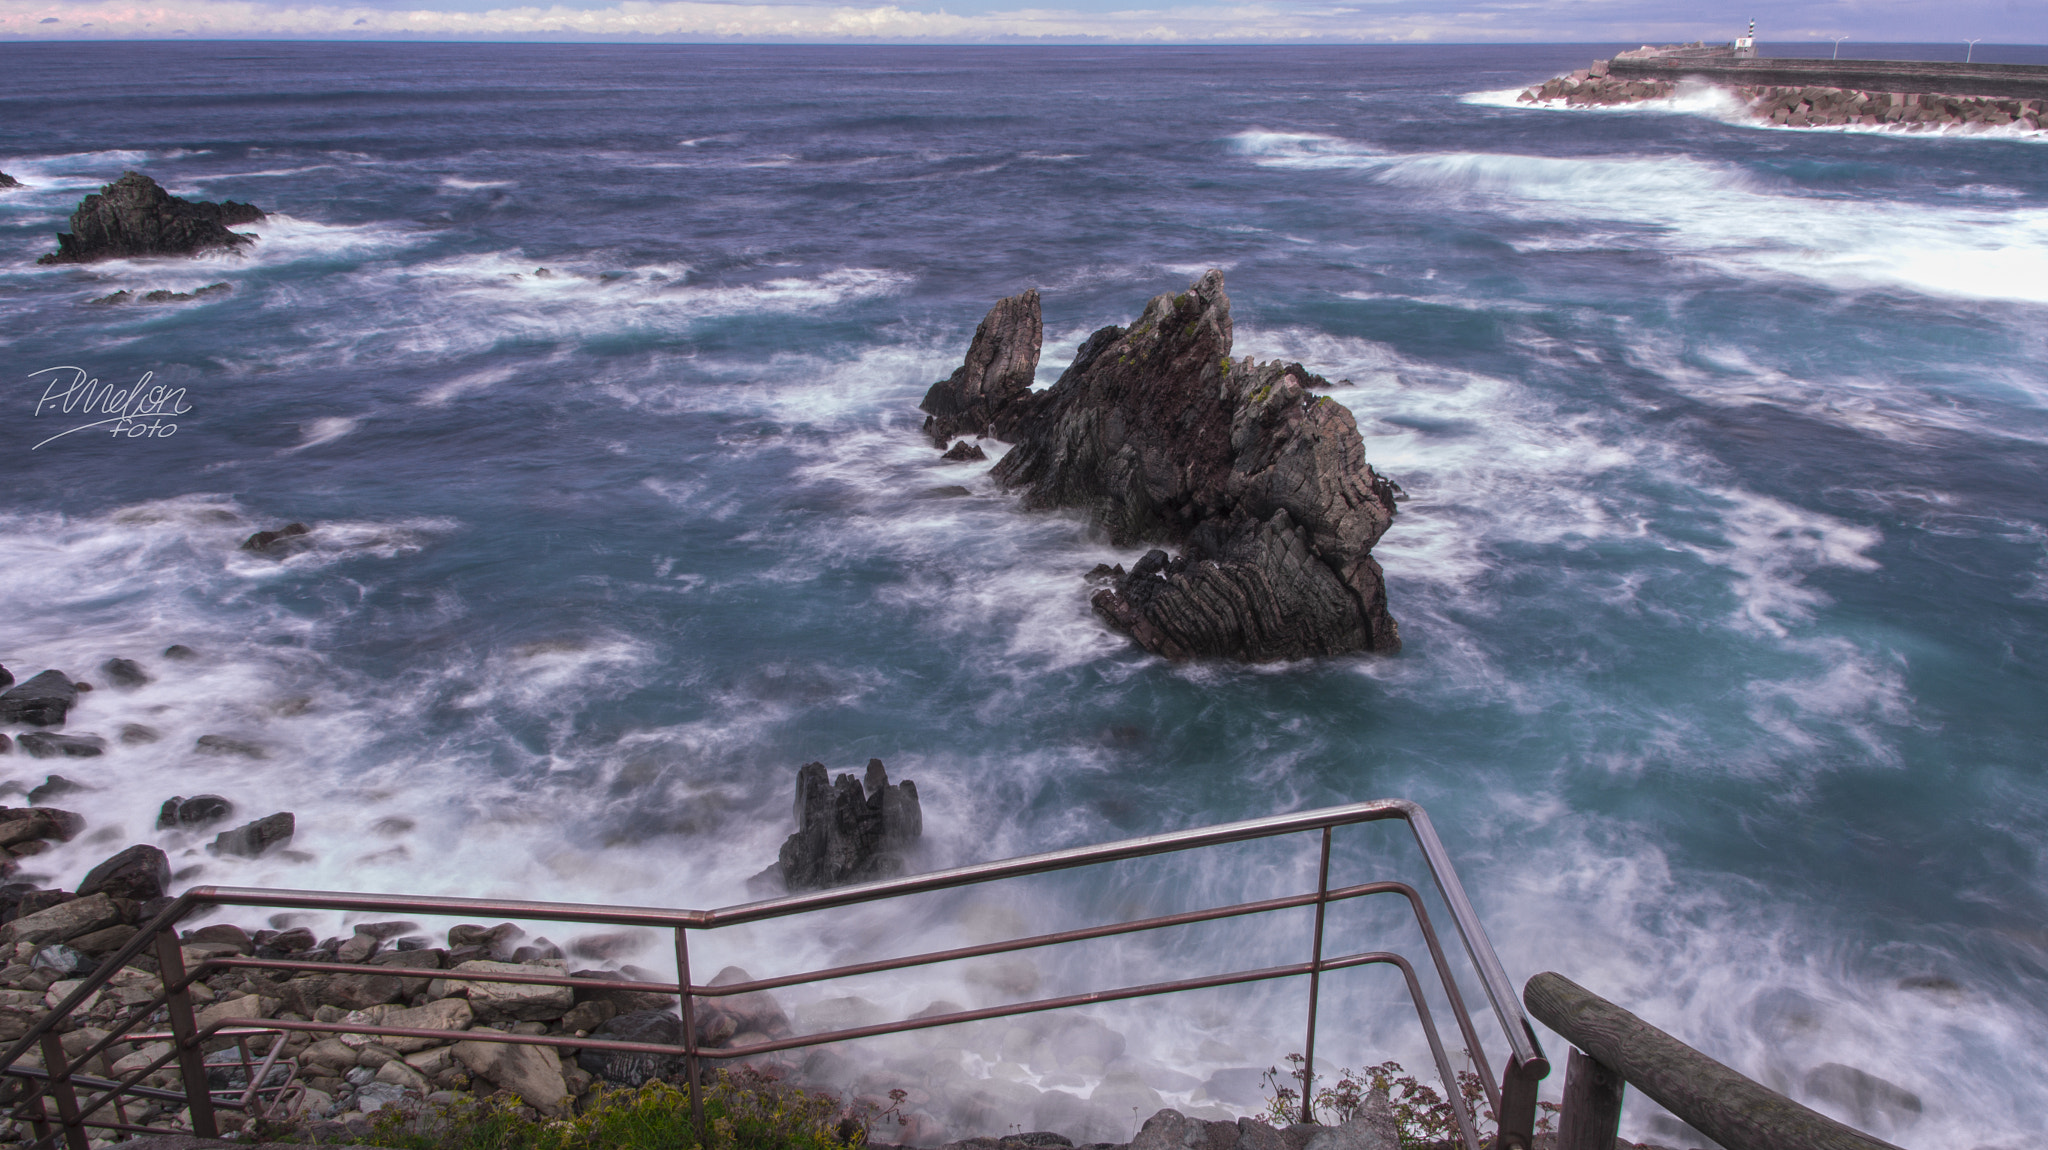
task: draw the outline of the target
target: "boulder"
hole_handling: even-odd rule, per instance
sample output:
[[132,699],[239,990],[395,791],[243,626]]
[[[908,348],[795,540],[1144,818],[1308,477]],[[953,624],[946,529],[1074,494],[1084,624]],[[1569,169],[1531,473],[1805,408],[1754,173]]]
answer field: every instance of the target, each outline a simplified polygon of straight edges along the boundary
[[[578,1054],[577,1063],[580,1068],[614,1086],[636,1088],[649,1081],[676,1076],[685,1072],[685,1059],[680,1055],[647,1054],[605,1050],[585,1049]],[[682,1046],[682,1022],[677,1016],[658,1010],[639,1010],[620,1014],[597,1027],[592,1037],[624,1042]]]
[[260,856],[271,848],[289,843],[295,834],[295,818],[291,812],[280,812],[218,834],[208,849],[212,854],[252,858]]
[[38,264],[82,263],[105,259],[195,255],[203,251],[234,248],[254,241],[256,236],[228,231],[229,227],[262,220],[264,213],[251,205],[234,202],[189,201],[171,195],[148,176],[129,170],[118,180],[85,197],[71,217],[71,233],[58,235],[59,251],[42,256]]
[[151,681],[151,677],[134,660],[116,657],[109,659],[101,665],[99,669],[103,677],[116,686],[130,688],[142,686]]
[[84,828],[84,818],[72,812],[50,807],[0,808],[0,847],[10,847],[33,840],[45,840],[68,841]]
[[109,895],[101,893],[85,897],[75,898],[41,910],[26,914],[0,926],[0,946],[24,942],[40,944],[66,941],[119,924],[123,916],[120,909]]
[[108,858],[90,870],[77,887],[77,893],[82,897],[103,893],[141,903],[167,895],[171,879],[171,870],[165,852],[153,845],[135,844]]
[[514,1092],[528,1105],[551,1116],[560,1116],[567,1112],[569,1098],[559,1059],[550,1049],[534,1045],[476,1041],[464,1041],[454,1045],[454,1057],[474,1074],[485,1079],[500,1089]]
[[864,782],[847,773],[831,781],[823,764],[815,761],[800,768],[793,813],[798,829],[782,844],[777,867],[786,889],[795,892],[863,882],[905,873],[905,853],[921,838],[921,809],[913,782],[890,784],[882,760],[870,759]]
[[[574,992],[566,986],[485,981],[480,978],[464,979],[452,977],[445,982],[445,995],[466,995],[478,1020],[484,1023],[558,1020],[574,1006]],[[458,964],[449,975],[485,976],[495,973],[562,976],[566,974],[566,964],[559,962],[539,962],[527,964],[472,960]],[[442,987],[438,980],[432,993]]]
[[978,327],[963,365],[948,378],[931,386],[920,406],[928,415],[923,429],[940,448],[960,434],[981,435],[993,428],[1018,398],[1028,393],[1034,378],[1043,339],[1039,293],[1034,289],[998,301]]
[[1323,1128],[1309,1139],[1302,1150],[1401,1150],[1398,1126],[1387,1095],[1384,1091],[1373,1090],[1366,1092],[1356,1114],[1341,1125]]
[[957,442],[940,456],[943,460],[951,462],[962,462],[983,461],[987,458],[984,449],[977,444],[970,443],[964,439]]
[[1027,509],[1082,508],[1121,546],[1149,540],[1181,548],[1178,557],[1157,550],[1092,597],[1096,613],[1150,651],[1175,659],[1222,657],[1258,662],[1399,648],[1398,628],[1387,610],[1383,574],[1370,549],[1393,520],[1398,488],[1366,464],[1363,443],[1349,409],[1317,391],[1330,385],[1297,363],[1233,361],[1230,308],[1221,273],[1212,269],[1182,293],[1155,297],[1130,328],[1106,327],[1088,338],[1058,382],[1044,392],[1018,394],[992,417],[996,435],[1017,445],[990,473],[1003,486],[1020,489]]
[[[378,1005],[350,1012],[339,1021],[367,1026],[454,1032],[466,1031],[473,1025],[474,1017],[470,1004],[462,998],[445,998],[417,1007]],[[352,1047],[360,1047],[374,1042],[402,1055],[425,1050],[445,1043],[444,1039],[379,1035],[343,1034],[340,1041]]]
[[241,545],[242,550],[257,552],[281,558],[305,548],[309,542],[303,538],[310,533],[310,528],[302,522],[293,522],[275,530],[258,531],[249,536]]
[[13,722],[36,726],[62,726],[69,709],[76,704],[78,691],[72,681],[61,671],[50,668],[0,693],[0,722]]
[[198,658],[198,652],[188,646],[181,644],[171,644],[162,653],[165,658],[182,661],[188,661]]
[[235,810],[233,803],[221,796],[208,794],[187,798],[177,795],[166,801],[160,809],[156,829],[196,829],[231,817]]

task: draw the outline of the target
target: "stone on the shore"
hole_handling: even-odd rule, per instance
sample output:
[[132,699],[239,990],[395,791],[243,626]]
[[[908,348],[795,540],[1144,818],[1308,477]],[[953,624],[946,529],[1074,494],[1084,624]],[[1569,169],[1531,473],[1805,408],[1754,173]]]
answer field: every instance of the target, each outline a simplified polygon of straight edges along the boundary
[[1351,1119],[1338,1126],[1324,1128],[1309,1139],[1303,1150],[1401,1150],[1398,1127],[1387,1095],[1382,1091],[1370,1090],[1365,1093],[1358,1111]]
[[265,214],[251,205],[234,202],[188,201],[172,195],[147,176],[130,170],[116,181],[85,197],[70,218],[71,232],[58,234],[59,251],[40,257],[38,264],[82,263],[106,259],[194,255],[204,251],[234,248],[254,241],[254,235],[231,232],[228,228],[261,220]]
[[534,1045],[465,1041],[454,1045],[454,1056],[473,1073],[487,1080],[500,1089],[514,1092],[528,1105],[551,1116],[559,1116],[567,1112],[568,1092],[559,1061],[551,1050]]
[[812,762],[799,769],[793,813],[798,829],[784,842],[778,857],[778,872],[791,893],[891,877],[905,872],[905,855],[921,837],[922,822],[916,787],[909,781],[891,785],[881,759],[870,759],[863,782],[847,772],[832,782],[822,762]]
[[81,898],[101,893],[142,903],[166,895],[171,881],[171,871],[166,853],[152,844],[135,844],[106,859],[89,871],[76,889]]
[[[429,1002],[419,1007],[379,1005],[349,1012],[340,1022],[367,1026],[456,1032],[469,1030],[475,1019],[470,1002],[458,997],[450,997]],[[340,1041],[354,1049],[373,1042],[403,1055],[428,1049],[444,1043],[441,1039],[381,1035],[343,1034]]]
[[99,669],[103,677],[116,686],[129,688],[142,686],[151,681],[151,676],[134,660],[114,656],[102,663]]
[[[585,1049],[575,1059],[580,1068],[613,1086],[635,1088],[655,1079],[673,1076],[685,1070],[685,1060],[679,1056],[594,1049]],[[681,1045],[682,1027],[680,1018],[661,1010],[638,1010],[620,1014],[599,1026],[591,1033],[591,1037],[624,1042],[664,1045]]]
[[0,926],[0,947],[23,942],[39,944],[61,942],[115,925],[121,921],[122,911],[108,894],[101,893],[72,899],[18,918]]
[[940,456],[943,460],[951,462],[961,462],[984,461],[987,457],[982,447],[963,439],[957,442]]
[[70,811],[49,807],[30,807],[26,808],[0,808],[0,847],[13,847],[32,840],[68,841],[85,827],[84,817]]
[[220,833],[208,848],[212,854],[251,858],[258,857],[273,848],[289,843],[295,834],[295,818],[291,812],[280,812]]
[[445,995],[466,995],[478,1019],[485,1023],[556,1020],[560,1018],[574,1006],[574,994],[570,987],[485,981],[480,978],[462,979],[458,975],[486,976],[495,973],[562,976],[566,974],[566,963],[544,961],[527,964],[472,960],[458,964],[444,983],[436,980],[434,991],[445,985]]
[[929,414],[923,429],[940,448],[960,434],[982,436],[1003,420],[1005,411],[1030,390],[1043,342],[1039,293],[1034,289],[996,302],[978,327],[963,365],[945,380],[932,385],[919,407]]
[[61,671],[48,669],[0,693],[0,722],[13,722],[36,726],[62,726],[70,708],[76,705],[78,691],[72,681]]
[[231,817],[235,810],[233,803],[219,795],[204,794],[187,798],[177,795],[166,801],[160,809],[156,829],[196,829]]
[[1393,520],[1397,488],[1368,466],[1355,420],[1342,403],[1314,393],[1329,383],[1297,364],[1233,361],[1230,307],[1220,271],[1210,270],[1183,293],[1156,296],[1131,328],[1103,328],[1088,339],[1054,387],[1019,399],[1006,438],[1017,445],[991,472],[999,484],[1022,489],[1026,508],[1086,508],[1115,544],[1154,541],[1181,546],[1178,558],[1158,550],[1092,599],[1097,613],[1148,650],[1175,659],[1218,657],[1263,661],[1399,648],[1398,628],[1387,610],[1383,575],[1369,551]]

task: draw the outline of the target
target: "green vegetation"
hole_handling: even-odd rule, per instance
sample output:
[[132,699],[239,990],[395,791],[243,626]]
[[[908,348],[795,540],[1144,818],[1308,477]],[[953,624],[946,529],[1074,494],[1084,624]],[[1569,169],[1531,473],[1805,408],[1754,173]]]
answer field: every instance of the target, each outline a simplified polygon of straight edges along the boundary
[[599,1089],[572,1117],[556,1119],[539,1116],[508,1094],[404,1110],[390,1106],[379,1112],[372,1131],[358,1140],[359,1144],[401,1150],[716,1150],[857,1150],[866,1144],[870,1127],[880,1121],[902,1121],[894,1112],[904,1093],[893,1090],[890,1110],[878,1112],[871,1106],[848,1109],[834,1096],[790,1086],[753,1070],[719,1071],[715,1081],[701,1092],[709,1146],[700,1144],[687,1090],[659,1080],[632,1090]]

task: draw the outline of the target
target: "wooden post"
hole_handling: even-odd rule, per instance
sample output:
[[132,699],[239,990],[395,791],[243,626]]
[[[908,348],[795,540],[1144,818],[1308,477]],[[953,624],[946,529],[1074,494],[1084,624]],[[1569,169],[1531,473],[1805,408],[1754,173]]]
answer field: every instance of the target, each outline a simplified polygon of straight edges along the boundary
[[1569,1054],[1562,1109],[1558,1124],[1557,1150],[1613,1150],[1619,1127],[1625,1083],[1619,1074],[1577,1049],[1572,1049]]
[[1529,979],[1523,999],[1530,1013],[1688,1124],[1728,1150],[1895,1150],[1899,1148],[1824,1116],[1744,1076],[1558,974],[1546,971]]
[[167,924],[158,934],[155,945],[159,976],[168,994],[166,1006],[176,1047],[194,1135],[213,1140],[218,1134],[203,1057],[198,1045],[196,1022],[188,990],[181,985],[186,974],[175,924]]

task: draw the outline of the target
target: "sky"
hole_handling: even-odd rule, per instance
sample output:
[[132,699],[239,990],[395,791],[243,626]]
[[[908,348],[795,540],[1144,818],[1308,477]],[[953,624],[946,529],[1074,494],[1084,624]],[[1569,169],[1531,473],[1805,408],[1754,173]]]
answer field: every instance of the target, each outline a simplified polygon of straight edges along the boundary
[[2048,0],[1825,0],[1780,7],[1711,2],[1676,7],[1665,0],[878,0],[291,0],[0,0],[0,41],[103,39],[276,39],[1013,43],[1017,42],[1208,43],[1653,43],[1731,39],[1754,16],[1762,41],[1819,41],[1846,35],[1854,42],[1946,42],[1979,37],[1990,43],[2048,44]]

